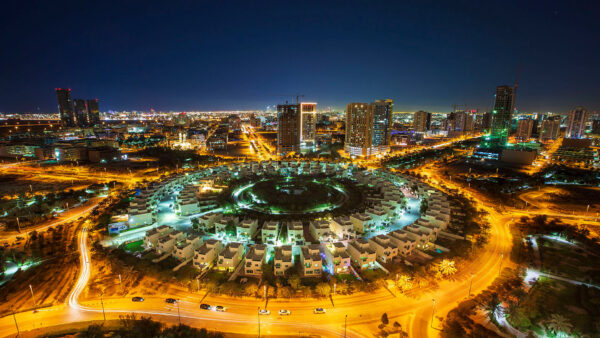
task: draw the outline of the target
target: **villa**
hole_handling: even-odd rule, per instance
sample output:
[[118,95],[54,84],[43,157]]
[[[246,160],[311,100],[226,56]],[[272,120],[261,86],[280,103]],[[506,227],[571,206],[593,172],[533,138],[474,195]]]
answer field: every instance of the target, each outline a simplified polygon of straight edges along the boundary
[[260,276],[262,273],[262,266],[266,261],[266,253],[267,248],[266,245],[260,244],[255,245],[251,246],[249,251],[246,255],[245,260],[244,271],[246,275],[255,275]]
[[212,239],[208,239],[195,251],[193,264],[197,268],[202,270],[208,268],[212,267],[218,255],[223,249],[223,245],[220,241]]
[[362,238],[360,238],[353,241],[348,244],[347,250],[352,260],[352,263],[359,269],[364,269],[373,268],[376,260],[376,252],[372,249],[367,241]]
[[274,272],[275,276],[281,276],[285,275],[287,270],[291,268],[294,264],[293,261],[292,246],[288,245],[283,245],[285,246],[275,247],[274,264]]
[[317,244],[310,244],[312,245],[303,246],[301,249],[300,260],[303,270],[304,276],[320,276],[322,269],[322,258],[320,254],[320,246]]
[[243,244],[239,243],[232,243],[227,244],[225,248],[219,253],[217,262],[217,266],[220,270],[233,271],[237,266],[241,260],[244,254],[245,249]]

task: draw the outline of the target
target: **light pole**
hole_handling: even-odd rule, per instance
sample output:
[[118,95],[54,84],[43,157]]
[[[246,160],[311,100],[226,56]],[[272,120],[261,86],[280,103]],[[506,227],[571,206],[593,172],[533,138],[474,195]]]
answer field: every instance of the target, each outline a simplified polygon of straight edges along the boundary
[[178,314],[179,324],[181,325],[180,307],[179,302],[180,304],[180,299],[177,299],[177,304]]
[[20,333],[20,331],[17,323],[16,316],[14,311],[14,307],[12,306],[11,305],[11,309],[13,316],[14,320],[17,331],[17,337]]
[[468,296],[469,298],[471,295],[471,290],[473,281],[474,273],[471,273],[471,277]]
[[435,299],[432,299],[433,302],[432,313],[430,327],[433,328],[433,324],[435,309],[436,302]]
[[347,336],[347,319],[348,315],[346,313],[345,318],[344,333],[344,338],[348,337]]
[[35,309],[37,305],[36,304],[36,303],[32,287],[31,283],[29,286],[31,292],[33,304],[34,304],[34,312],[36,312],[36,309]]
[[103,303],[103,291],[101,291],[101,303],[103,314],[104,321],[106,321],[105,312],[104,306]]
[[18,229],[18,232],[21,233],[20,224],[19,218],[17,217],[16,217]]

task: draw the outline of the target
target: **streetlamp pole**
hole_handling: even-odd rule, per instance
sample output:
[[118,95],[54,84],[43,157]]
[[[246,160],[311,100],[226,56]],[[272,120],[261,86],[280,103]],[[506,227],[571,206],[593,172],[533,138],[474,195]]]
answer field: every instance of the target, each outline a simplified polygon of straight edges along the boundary
[[179,324],[181,325],[180,307],[180,299],[177,299],[177,304],[178,314]]
[[433,324],[435,309],[436,302],[435,299],[432,299],[433,302],[432,313],[430,327],[433,328]]
[[471,273],[471,279],[469,289],[468,297],[472,296],[471,295],[471,290],[473,281],[474,273]]
[[106,321],[105,312],[104,306],[103,303],[103,291],[101,291],[101,303],[103,314],[104,321]]
[[33,304],[34,304],[34,312],[36,311],[35,309],[37,305],[35,299],[31,283],[29,286],[31,292]]
[[344,333],[344,338],[348,337],[347,336],[347,319],[348,315],[346,313],[345,318]]
[[14,307],[12,306],[11,305],[11,309],[13,316],[14,320],[17,331],[17,337],[20,333],[20,331],[17,323],[16,316],[14,311]]

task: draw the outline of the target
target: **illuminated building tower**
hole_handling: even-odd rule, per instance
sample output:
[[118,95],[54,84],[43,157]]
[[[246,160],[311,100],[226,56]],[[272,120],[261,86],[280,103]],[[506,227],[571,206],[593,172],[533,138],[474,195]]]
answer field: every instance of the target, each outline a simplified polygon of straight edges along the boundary
[[418,111],[414,113],[413,123],[413,127],[416,132],[422,132],[420,133],[427,132],[431,127],[431,113],[423,111]]
[[466,120],[467,118],[467,113],[464,111],[460,110],[454,112],[453,119],[451,120],[452,124],[451,129],[453,131],[457,131],[461,132],[465,131]]
[[567,119],[567,124],[565,137],[570,138],[579,139],[584,137],[586,127],[589,116],[589,112],[583,107],[579,106],[570,112]]
[[540,132],[539,131],[541,141],[555,140],[559,137],[560,129],[560,116],[552,116],[554,117],[549,117],[544,120],[541,125]]
[[77,126],[82,127],[87,127],[88,125],[88,113],[87,106],[85,100],[81,99],[74,99],[73,102],[73,106],[75,114],[76,122]]
[[277,154],[284,155],[290,152],[299,152],[301,139],[301,121],[300,104],[287,104],[277,105],[278,132],[277,130]]
[[90,127],[95,125],[100,124],[100,119],[99,104],[98,99],[88,99],[87,102],[87,119],[89,123]]
[[465,117],[464,131],[467,132],[473,132],[474,130],[474,116],[471,114],[467,113]]
[[532,119],[522,119],[518,121],[517,131],[515,136],[517,139],[524,140],[522,141],[527,140],[531,138],[534,125],[536,121]]
[[67,127],[76,127],[76,122],[75,115],[73,109],[73,103],[71,97],[71,89],[56,88],[56,91],[58,103],[59,114],[62,124]]
[[506,145],[510,128],[510,124],[514,106],[514,96],[513,89],[509,86],[497,86],[496,91],[494,105],[492,113],[490,139],[492,147],[502,147]]
[[488,131],[492,128],[491,127],[492,116],[490,112],[485,112],[482,116],[481,129],[487,131]]
[[363,103],[351,103],[346,106],[346,124],[345,151],[351,155],[367,157],[389,151],[391,136],[391,124],[393,104],[393,100],[378,100],[371,104]]
[[302,102],[304,103],[300,103],[301,117],[301,142],[307,144],[314,144],[316,137],[316,103],[306,103]]

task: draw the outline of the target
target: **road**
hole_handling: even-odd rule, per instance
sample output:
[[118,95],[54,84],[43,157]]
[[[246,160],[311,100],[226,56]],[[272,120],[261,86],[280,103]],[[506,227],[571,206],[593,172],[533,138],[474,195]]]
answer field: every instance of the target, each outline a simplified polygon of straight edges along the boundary
[[73,221],[91,212],[105,197],[94,197],[82,205],[70,209],[60,214],[59,219],[50,221],[34,227],[30,227],[23,229],[20,233],[14,231],[1,233],[0,241],[12,243],[12,242],[16,241],[16,237],[28,235],[34,231],[43,231],[56,226]]

